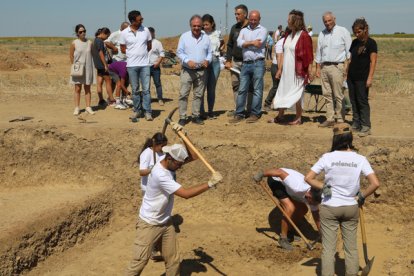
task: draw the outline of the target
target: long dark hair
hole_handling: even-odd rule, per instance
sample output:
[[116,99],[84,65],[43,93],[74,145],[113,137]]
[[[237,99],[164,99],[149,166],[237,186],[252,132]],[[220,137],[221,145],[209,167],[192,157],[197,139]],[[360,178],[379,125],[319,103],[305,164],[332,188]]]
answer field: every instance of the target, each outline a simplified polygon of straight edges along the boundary
[[140,156],[144,150],[145,150],[149,147],[156,145],[159,145],[164,144],[168,142],[168,140],[166,136],[160,132],[156,132],[152,138],[147,138],[142,148],[137,157],[137,163],[140,163]]
[[353,143],[353,137],[352,132],[348,132],[346,133],[335,135],[333,136],[331,152],[338,150],[345,150],[349,149],[356,150],[352,143]]
[[209,14],[204,14],[202,17],[202,22],[207,21],[212,25],[212,30],[214,31],[216,30],[216,26],[213,16],[212,16]]

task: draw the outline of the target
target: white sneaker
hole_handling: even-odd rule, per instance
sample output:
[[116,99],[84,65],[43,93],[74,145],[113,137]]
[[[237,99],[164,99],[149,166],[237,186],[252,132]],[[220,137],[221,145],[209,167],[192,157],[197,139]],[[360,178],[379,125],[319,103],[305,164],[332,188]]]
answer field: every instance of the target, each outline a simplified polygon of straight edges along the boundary
[[85,110],[88,114],[92,115],[96,114],[95,113],[92,109],[91,107],[86,107]]
[[80,114],[80,110],[79,107],[75,107],[73,114],[74,116],[78,116]]
[[128,108],[121,103],[117,103],[119,104],[116,104],[114,108],[120,110],[125,110]]
[[130,99],[126,97],[124,97],[122,103],[123,101],[124,105],[128,106],[132,106],[133,105],[133,101]]

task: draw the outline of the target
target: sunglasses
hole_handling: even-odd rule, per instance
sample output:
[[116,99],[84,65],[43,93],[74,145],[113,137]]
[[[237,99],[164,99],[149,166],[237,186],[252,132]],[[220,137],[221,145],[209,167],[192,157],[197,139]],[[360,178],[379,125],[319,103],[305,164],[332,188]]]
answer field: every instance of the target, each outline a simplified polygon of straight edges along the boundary
[[86,30],[82,30],[84,31],[79,31],[78,34],[86,33]]

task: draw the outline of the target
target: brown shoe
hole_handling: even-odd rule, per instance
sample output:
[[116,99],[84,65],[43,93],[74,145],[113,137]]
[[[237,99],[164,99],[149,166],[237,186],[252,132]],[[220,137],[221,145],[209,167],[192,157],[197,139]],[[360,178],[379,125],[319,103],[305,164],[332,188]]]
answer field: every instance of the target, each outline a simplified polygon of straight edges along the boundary
[[259,117],[255,115],[251,115],[250,117],[246,119],[246,123],[254,123],[258,121],[259,119]]
[[231,120],[230,118],[229,123],[235,124],[241,122],[244,118],[240,116],[236,116],[238,115],[234,116]]
[[320,124],[319,125],[318,127],[324,128],[333,127],[335,123],[335,121],[330,121],[326,120],[326,121]]

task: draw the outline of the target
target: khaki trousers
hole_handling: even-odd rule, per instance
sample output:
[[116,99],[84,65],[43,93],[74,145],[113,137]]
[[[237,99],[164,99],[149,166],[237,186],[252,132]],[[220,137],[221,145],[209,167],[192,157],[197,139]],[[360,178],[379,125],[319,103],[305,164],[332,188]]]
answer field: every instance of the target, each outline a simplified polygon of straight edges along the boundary
[[166,276],[172,276],[179,275],[180,265],[180,260],[178,242],[176,238],[176,234],[173,226],[171,220],[165,225],[151,225],[140,219],[139,218],[136,227],[137,232],[133,250],[133,259],[127,269],[126,275],[130,276],[140,275],[151,257],[152,250],[159,239],[162,239],[162,248],[161,252],[163,259],[164,257],[166,272]]
[[323,247],[321,256],[322,268],[322,276],[331,276],[335,275],[335,257],[338,233],[338,228],[340,225],[342,235],[345,258],[345,268],[347,276],[353,275],[357,276],[359,269],[359,264],[357,244],[357,231],[359,215],[358,209],[358,205],[333,207],[322,205],[320,207],[322,246]]
[[342,103],[344,96],[343,92],[344,70],[344,65],[345,64],[341,63],[337,65],[321,65],[321,78],[322,92],[324,97],[326,101],[326,116],[328,121],[334,121],[335,119],[344,120],[343,112],[342,107]]
[[186,119],[187,108],[188,102],[188,97],[190,93],[191,88],[193,88],[192,116],[196,117],[200,116],[200,112],[201,100],[204,94],[206,83],[206,77],[205,70],[194,70],[183,68],[181,70],[180,79],[181,85],[179,97],[178,101],[179,103],[179,113],[180,119]]

